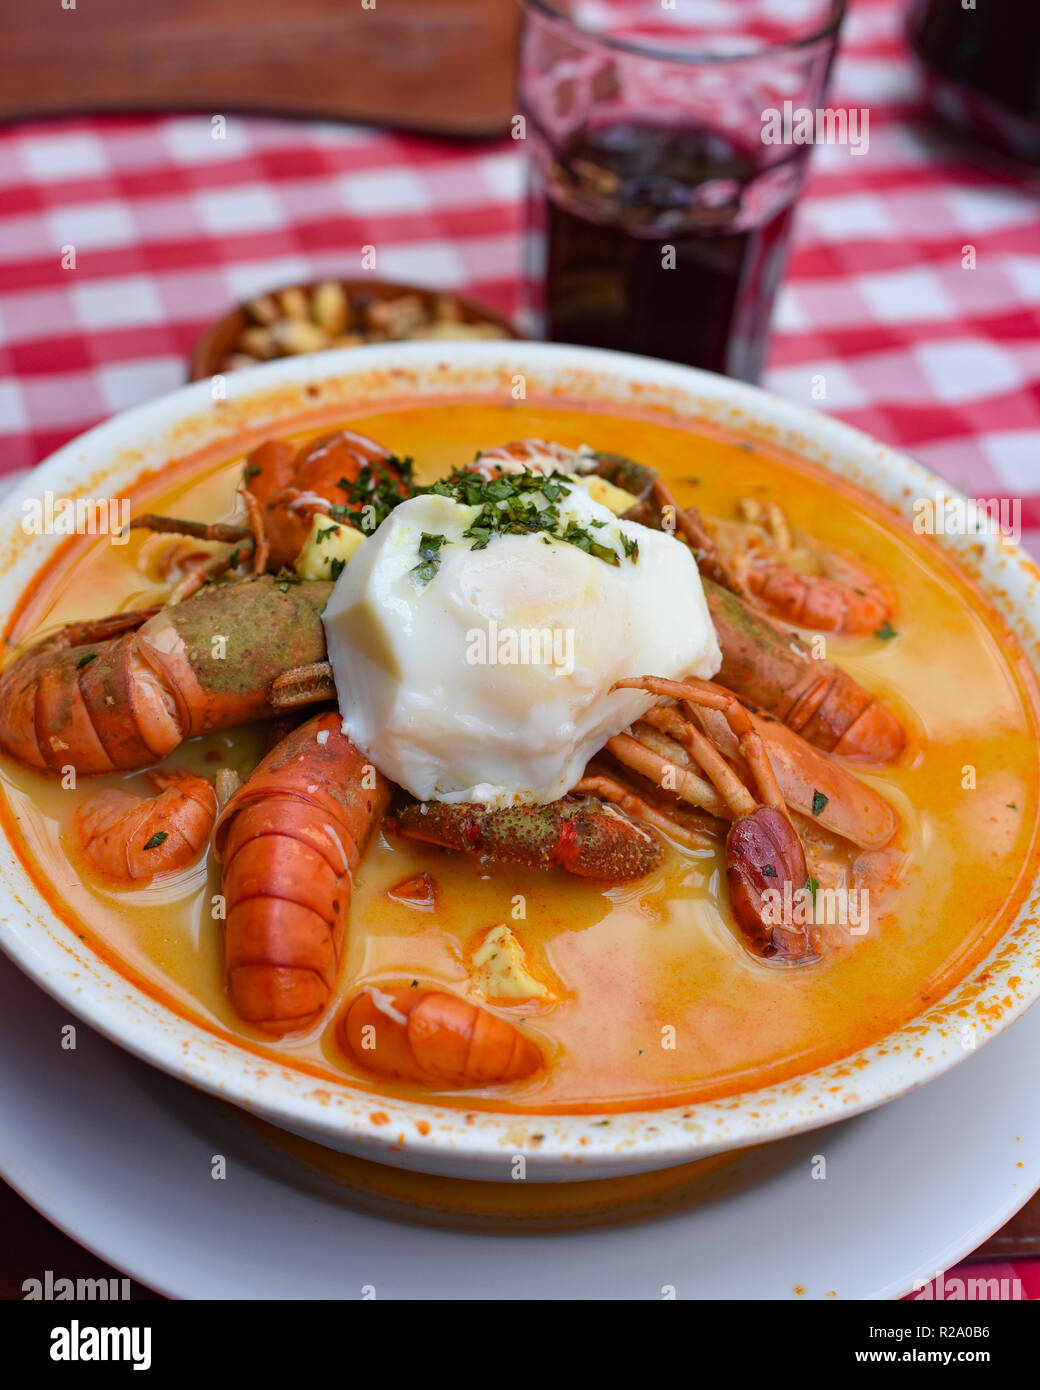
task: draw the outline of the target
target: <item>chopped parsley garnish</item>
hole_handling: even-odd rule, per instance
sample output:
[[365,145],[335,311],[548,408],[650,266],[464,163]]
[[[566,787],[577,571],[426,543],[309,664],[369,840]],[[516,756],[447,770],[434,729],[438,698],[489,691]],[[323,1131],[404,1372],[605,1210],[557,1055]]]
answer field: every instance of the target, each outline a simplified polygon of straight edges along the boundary
[[330,571],[331,579],[335,582],[341,575],[346,565],[346,561],[341,558],[333,558],[330,562]]
[[875,636],[883,641],[887,641],[897,636],[896,630],[891,626],[890,622],[886,619],[879,628],[875,629]]
[[820,885],[818,879],[810,875],[807,880],[807,887],[810,893],[814,906],[816,902],[816,896]]
[[615,566],[620,563],[617,553],[610,547],[597,542],[588,531],[572,522],[567,527],[560,538],[565,542],[573,545],[591,555]]
[[[541,534],[544,543],[550,544],[555,540],[572,545],[609,564],[619,566],[623,559],[614,547],[603,543],[594,533],[608,525],[604,520],[594,520],[587,526],[561,516],[559,502],[572,493],[573,485],[565,475],[554,473],[546,475],[527,471],[502,475],[489,480],[470,470],[458,470],[447,478],[418,491],[441,496],[479,510],[471,523],[462,533],[474,550],[485,549],[496,536]],[[412,571],[421,582],[428,582],[436,572],[440,557],[438,553],[446,538],[424,535],[420,543],[420,563]],[[638,543],[628,537],[618,528],[617,535],[625,558],[635,563],[638,558]]]
[[76,664],[76,669],[78,670],[82,669],[97,658],[98,653],[87,653],[78,660]]
[[413,568],[412,572],[421,583],[426,584],[433,578],[440,564],[440,549],[446,543],[447,537],[442,534],[432,534],[423,532],[421,536],[419,548],[420,563]]
[[259,465],[251,465],[245,469],[245,478],[248,480],[260,474],[262,470]]
[[764,876],[774,878],[778,877],[776,870],[772,865],[766,864],[763,868],[763,872]]
[[411,486],[413,459],[391,455],[385,459],[364,465],[353,482],[342,476],[337,485],[348,497],[347,504],[335,504],[328,509],[334,520],[351,524],[357,529],[367,533],[373,532],[408,495],[416,495]]
[[334,525],[326,528],[319,528],[316,532],[316,543],[323,543],[328,537],[337,534],[338,526]]
[[414,462],[412,456],[399,456],[395,454],[390,454],[385,461],[390,467],[396,469],[405,483],[411,488],[413,482]]
[[158,831],[144,845],[144,850],[152,850],[162,845],[164,841],[168,838],[168,832]]
[[[485,549],[496,536],[511,534],[541,534],[545,545],[557,541],[570,544],[611,565],[619,566],[624,558],[635,563],[639,553],[638,543],[618,528],[614,536],[621,552],[596,535],[610,524],[597,518],[585,526],[561,516],[558,504],[573,491],[572,481],[561,473],[543,474],[527,471],[488,478],[465,467],[426,487],[413,487],[413,459],[390,456],[363,466],[353,481],[341,476],[337,486],[349,500],[328,506],[328,516],[337,523],[346,523],[367,534],[377,529],[400,503],[413,496],[436,495],[479,510],[463,534],[473,550]],[[422,533],[419,546],[419,562],[411,571],[419,583],[426,584],[436,575],[447,536]],[[335,532],[330,526],[315,532],[318,544]],[[343,567],[335,560],[331,565],[334,580]]]
[[830,798],[826,795],[819,791],[814,789],[812,804],[812,814],[817,817],[827,805]]

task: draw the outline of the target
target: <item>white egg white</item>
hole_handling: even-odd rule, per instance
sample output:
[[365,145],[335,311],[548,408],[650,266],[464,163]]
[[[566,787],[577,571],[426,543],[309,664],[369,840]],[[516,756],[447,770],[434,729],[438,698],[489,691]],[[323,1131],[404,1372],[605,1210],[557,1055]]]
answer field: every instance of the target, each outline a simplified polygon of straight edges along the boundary
[[[639,691],[610,691],[616,679],[636,674],[713,676],[722,660],[692,553],[673,536],[618,519],[577,485],[559,504],[563,526],[571,520],[619,556],[614,565],[569,543],[540,534],[496,535],[480,550],[463,534],[480,510],[437,495],[422,495],[402,503],[353,556],[334,589],[323,617],[345,731],[381,771],[418,798],[502,806],[553,801],[578,782],[590,757],[655,703]],[[422,535],[444,536],[432,573],[417,570]],[[626,556],[623,537],[638,543],[638,556]]]

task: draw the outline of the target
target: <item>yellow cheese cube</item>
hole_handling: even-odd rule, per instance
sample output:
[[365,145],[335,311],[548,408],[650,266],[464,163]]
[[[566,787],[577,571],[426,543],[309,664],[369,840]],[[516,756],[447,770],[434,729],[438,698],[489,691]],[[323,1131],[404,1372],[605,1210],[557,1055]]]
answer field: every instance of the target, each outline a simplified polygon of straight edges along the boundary
[[637,497],[628,491],[595,474],[587,474],[576,478],[587,490],[593,500],[605,506],[616,515],[621,516],[638,502]]
[[364,533],[351,526],[337,522],[326,514],[314,514],[310,533],[295,562],[296,573],[303,579],[314,580],[335,579],[366,539]]

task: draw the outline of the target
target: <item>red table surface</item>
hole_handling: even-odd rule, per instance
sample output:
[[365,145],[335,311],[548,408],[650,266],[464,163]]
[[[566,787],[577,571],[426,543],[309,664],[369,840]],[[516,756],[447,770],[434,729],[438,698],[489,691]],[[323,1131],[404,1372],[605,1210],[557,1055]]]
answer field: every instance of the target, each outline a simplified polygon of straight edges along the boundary
[[[25,123],[0,130],[0,478],[13,479],[85,427],[180,384],[195,335],[231,302],[279,284],[362,272],[361,247],[377,247],[376,275],[465,291],[510,314],[518,302],[523,148],[511,140],[471,145],[328,124],[228,116],[225,139],[215,140],[208,115],[115,116]],[[902,5],[890,0],[852,0],[829,104],[869,110],[869,147],[863,155],[837,145],[816,148],[779,306],[765,384],[784,396],[835,414],[914,456],[974,497],[1020,499],[1026,545],[1040,555],[1040,189],[1037,177],[987,162],[930,126],[900,32]],[[99,1266],[7,1191],[0,1193],[0,1292],[20,1298],[22,1280],[45,1269],[96,1274]],[[1040,1296],[1038,1261],[996,1266],[1028,1295]],[[818,400],[813,386],[822,376],[827,396]]]

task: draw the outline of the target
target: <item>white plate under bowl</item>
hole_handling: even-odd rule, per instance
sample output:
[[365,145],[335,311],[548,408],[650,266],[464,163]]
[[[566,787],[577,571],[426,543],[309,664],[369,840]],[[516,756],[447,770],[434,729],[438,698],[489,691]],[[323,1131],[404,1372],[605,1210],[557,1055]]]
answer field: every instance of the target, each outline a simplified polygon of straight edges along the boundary
[[[698,1179],[615,1225],[571,1223],[549,1231],[520,1220],[490,1229],[449,1223],[399,1208],[378,1211],[338,1183],[286,1156],[271,1131],[238,1117],[242,1113],[160,1075],[82,1027],[73,1053],[58,1044],[69,1014],[0,958],[0,1174],[44,1215],[113,1266],[169,1297],[197,1299],[357,1299],[373,1288],[378,1299],[661,1299],[670,1285],[678,1299],[882,1299],[899,1297],[977,1248],[1040,1186],[1040,1108],[1035,1101],[1035,1066],[1040,1047],[1040,1009],[948,1075],[866,1115],[744,1155],[712,1176]],[[212,1178],[215,1154],[226,1160],[225,1180]],[[17,1277],[44,1279],[45,1270],[26,1267]]]
[[[258,1068],[256,1055],[227,1036],[179,1016],[140,991],[86,948],[40,896],[9,843],[0,841],[0,947],[41,986],[100,1032],[159,1068],[330,1147],[395,1165],[454,1176],[509,1180],[514,1155],[524,1155],[530,1181],[589,1179],[666,1167],[713,1153],[800,1133],[870,1109],[938,1076],[965,1056],[957,1010],[970,1004],[980,1044],[1003,1029],[1040,994],[1040,889],[1034,884],[1017,918],[991,955],[939,1004],[855,1057],[773,1087],[713,1102],[618,1116],[540,1116],[532,1126],[492,1110],[470,1111],[466,1122],[450,1107],[379,1097],[346,1083],[336,1085],[276,1064]],[[924,469],[846,426],[731,380],[660,361],[569,346],[498,342],[451,345],[421,343],[352,349],[275,362],[228,377],[226,401],[204,380],[123,415],[68,444],[22,483],[0,508],[0,611],[9,612],[59,537],[25,537],[22,502],[48,489],[57,495],[116,496],[142,472],[248,427],[259,437],[286,418],[315,408],[341,404],[345,413],[423,395],[510,400],[521,377],[529,400],[552,394],[559,402],[656,404],[779,444],[857,483],[909,518],[916,497],[931,497],[944,486]],[[963,562],[1032,654],[1040,648],[1040,574],[1028,558],[991,535],[938,538]]]

